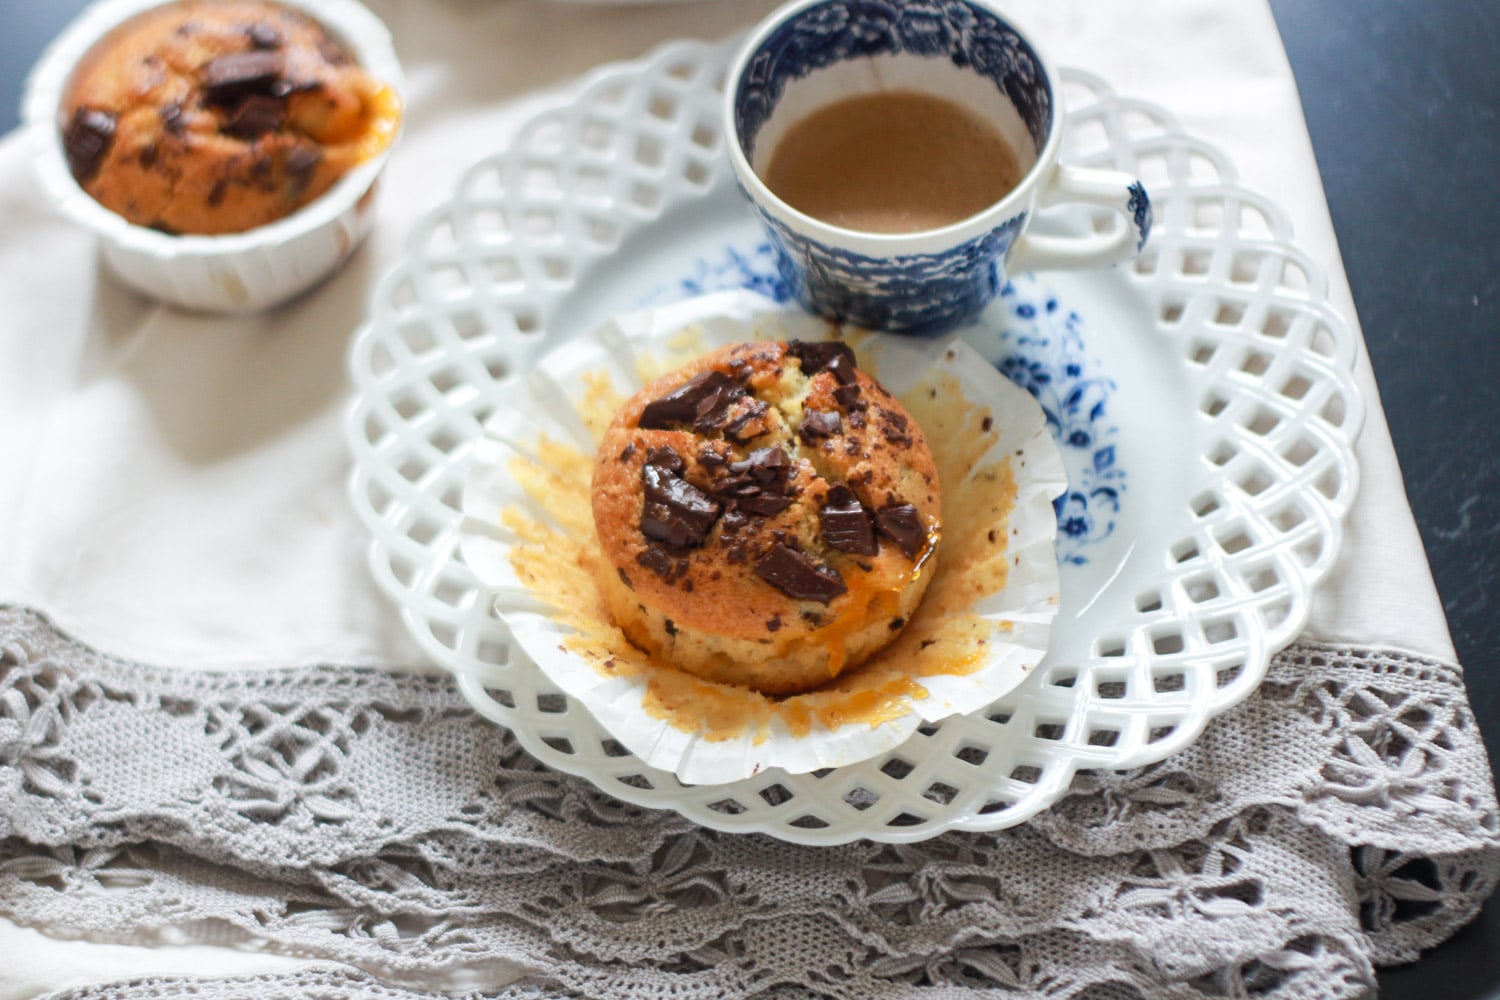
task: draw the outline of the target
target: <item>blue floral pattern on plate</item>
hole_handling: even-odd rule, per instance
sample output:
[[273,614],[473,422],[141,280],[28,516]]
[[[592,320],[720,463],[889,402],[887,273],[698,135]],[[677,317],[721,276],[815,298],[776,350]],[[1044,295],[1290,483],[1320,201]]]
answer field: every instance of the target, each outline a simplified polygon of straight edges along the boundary
[[[1009,281],[981,323],[962,332],[962,336],[1011,380],[1031,394],[1040,404],[1068,471],[1069,488],[1055,503],[1058,518],[1057,553],[1060,563],[1083,566],[1089,562],[1086,550],[1113,535],[1128,475],[1117,459],[1118,426],[1111,417],[1110,404],[1118,384],[1099,371],[1099,363],[1088,354],[1085,321],[1028,273]],[[674,284],[656,289],[640,305],[650,307],[717,291],[745,288],[783,303],[793,298],[791,290],[777,269],[775,252],[767,242],[747,249],[727,244],[719,254],[696,259],[689,273]]]
[[1110,418],[1109,404],[1118,384],[1097,371],[1098,365],[1087,353],[1084,321],[1077,311],[1066,308],[1055,295],[1041,288],[1034,276],[1027,274],[1014,278],[1001,293],[1001,302],[1009,317],[998,333],[1003,352],[985,351],[1002,373],[1037,398],[1068,469],[1069,490],[1055,502],[1058,515],[1057,551],[1060,561],[1078,566],[1089,562],[1083,550],[1112,536],[1126,483],[1126,472],[1117,460],[1118,425]]
[[[965,0],[827,0],[789,16],[760,41],[738,78],[733,95],[736,140],[751,163],[758,137],[792,82],[837,64],[882,56],[913,57],[921,62],[945,63],[990,82],[1012,104],[1040,152],[1055,124],[1051,84],[1031,46],[995,12]],[[853,252],[833,240],[824,240],[758,207],[792,295],[810,309],[837,321],[899,333],[943,334],[970,320],[994,299],[1004,281],[1003,261],[1026,222],[1025,211],[1000,220],[966,241],[921,254],[875,257]]]
[[778,270],[775,254],[769,243],[761,243],[747,250],[730,245],[725,247],[719,256],[700,258],[694,263],[692,273],[680,279],[674,286],[658,289],[648,296],[642,305],[648,307],[722,291],[744,288],[783,304],[791,297],[790,289]]

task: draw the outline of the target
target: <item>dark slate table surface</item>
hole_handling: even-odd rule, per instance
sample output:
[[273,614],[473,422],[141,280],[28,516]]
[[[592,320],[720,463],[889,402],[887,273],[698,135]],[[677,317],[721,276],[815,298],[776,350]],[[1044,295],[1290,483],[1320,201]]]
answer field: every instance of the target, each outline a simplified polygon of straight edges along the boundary
[[[1270,0],[1297,80],[1345,265],[1409,494],[1491,759],[1500,761],[1500,675],[1494,654],[1500,643],[1500,422],[1493,411],[1500,402],[1500,23],[1500,4],[1492,0]],[[1474,924],[1412,966],[1381,972],[1381,996],[1389,1000],[1500,998],[1500,898],[1497,894]],[[42,47],[83,5],[83,0],[0,0],[0,134],[15,127],[23,77]]]
[[[1500,761],[1500,515],[1500,429],[1493,412],[1500,399],[1500,191],[1495,164],[1500,160],[1500,4],[1490,0],[1365,0],[1270,0],[1297,80],[1338,239],[1408,491],[1491,761]],[[1497,893],[1476,922],[1418,963],[1381,974],[1381,996],[1390,1000],[1500,998],[1500,897]]]

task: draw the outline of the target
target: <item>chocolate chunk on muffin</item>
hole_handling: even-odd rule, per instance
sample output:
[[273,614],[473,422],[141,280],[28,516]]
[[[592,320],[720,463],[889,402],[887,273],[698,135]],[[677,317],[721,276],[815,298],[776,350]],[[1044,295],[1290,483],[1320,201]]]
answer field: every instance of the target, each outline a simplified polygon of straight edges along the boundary
[[190,0],[153,9],[125,23],[91,50],[76,70],[60,110],[64,150],[75,179],[96,200],[131,223],[172,233],[214,235],[246,231],[279,220],[321,196],[352,168],[382,151],[393,138],[401,113],[395,92],[360,69],[339,41],[310,16],[264,0]]
[[600,545],[611,570],[601,582],[614,621],[634,644],[663,661],[705,679],[781,696],[812,690],[860,663],[894,639],[920,602],[940,533],[941,497],[936,467],[921,430],[898,401],[857,365],[853,350],[841,342],[736,344],[713,352],[645,387],[619,410],[602,439],[592,481],[593,514]]

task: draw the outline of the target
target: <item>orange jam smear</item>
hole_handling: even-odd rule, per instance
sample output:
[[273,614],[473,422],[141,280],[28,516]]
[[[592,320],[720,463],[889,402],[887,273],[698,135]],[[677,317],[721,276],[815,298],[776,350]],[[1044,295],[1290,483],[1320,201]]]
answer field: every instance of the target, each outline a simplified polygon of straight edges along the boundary
[[[645,679],[644,709],[649,716],[710,741],[730,740],[749,733],[757,745],[767,739],[777,720],[795,737],[856,722],[874,727],[907,714],[910,701],[927,696],[920,678],[973,673],[984,666],[1000,625],[968,610],[979,600],[1004,588],[1009,571],[1008,518],[1018,495],[1009,457],[983,462],[998,437],[988,426],[989,409],[968,402],[955,378],[941,373],[930,375],[900,399],[927,435],[943,488],[943,545],[933,536],[911,572],[934,574],[921,604],[893,643],[823,689],[776,699],[750,689],[705,681],[658,661],[631,644],[611,620],[598,579],[614,570],[604,564],[593,523],[591,496],[593,458],[572,445],[544,438],[535,444],[532,457],[514,457],[509,470],[548,521],[517,508],[505,511],[502,522],[519,537],[509,556],[518,577],[552,610],[553,620],[571,632],[563,644],[602,673]],[[603,372],[586,375],[580,411],[584,424],[598,438],[624,400]],[[841,669],[844,641],[851,626],[840,621],[829,625],[822,636]],[[867,603],[894,602],[894,592],[873,587],[860,597]]]

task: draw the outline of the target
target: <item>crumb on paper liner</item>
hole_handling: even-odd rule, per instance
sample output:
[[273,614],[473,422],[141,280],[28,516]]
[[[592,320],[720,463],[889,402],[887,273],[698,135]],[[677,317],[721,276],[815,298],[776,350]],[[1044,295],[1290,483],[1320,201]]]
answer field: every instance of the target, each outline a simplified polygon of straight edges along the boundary
[[[627,316],[554,351],[492,417],[475,451],[464,496],[463,556],[494,593],[495,607],[518,644],[561,689],[581,702],[618,741],[646,762],[692,784],[723,784],[775,767],[794,773],[852,764],[902,744],[922,722],[979,710],[1018,685],[1043,657],[1059,602],[1052,501],[1065,487],[1064,469],[1037,403],[956,339],[932,341],[838,329],[745,292],[731,292]],[[652,661],[610,622],[595,574],[612,571],[599,551],[593,524],[590,487],[597,442],[618,407],[644,384],[713,348],[739,341],[837,338],[854,347],[860,364],[901,400],[929,438],[943,492],[943,536],[928,592],[896,640],[862,664],[814,692],[778,698],[704,680]]]

